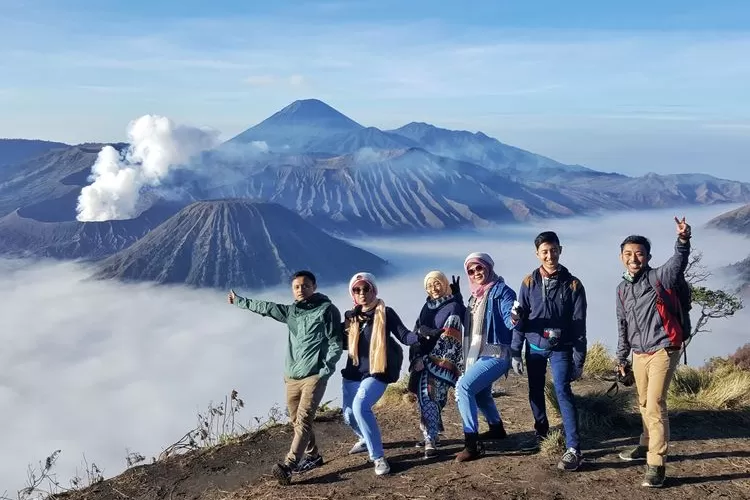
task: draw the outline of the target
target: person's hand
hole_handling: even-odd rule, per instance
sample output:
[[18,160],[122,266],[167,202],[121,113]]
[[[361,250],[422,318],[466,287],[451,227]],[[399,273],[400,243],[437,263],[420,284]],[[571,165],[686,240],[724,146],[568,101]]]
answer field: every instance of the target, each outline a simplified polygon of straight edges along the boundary
[[424,338],[428,338],[434,336],[436,337],[441,335],[443,330],[441,329],[436,329],[430,328],[424,325],[420,325],[415,333],[420,337]]
[[460,294],[460,287],[459,283],[460,279],[460,276],[453,275],[451,284],[449,285],[451,292],[452,295],[456,295]]
[[228,303],[230,304],[234,304],[236,299],[237,299],[237,295],[231,288],[228,294]]
[[512,360],[512,366],[513,370],[516,374],[520,376],[523,375],[523,363],[521,358],[519,357],[513,357]]
[[513,305],[512,309],[511,310],[511,318],[513,325],[517,324],[520,320],[521,311],[521,307],[520,303],[516,300]]
[[691,236],[691,228],[689,224],[688,225],[684,216],[681,220],[674,216],[674,218],[676,225],[676,229],[678,237],[683,240],[688,240]]
[[424,363],[422,359],[418,358],[413,362],[412,367],[412,371],[417,372],[421,372],[424,368]]

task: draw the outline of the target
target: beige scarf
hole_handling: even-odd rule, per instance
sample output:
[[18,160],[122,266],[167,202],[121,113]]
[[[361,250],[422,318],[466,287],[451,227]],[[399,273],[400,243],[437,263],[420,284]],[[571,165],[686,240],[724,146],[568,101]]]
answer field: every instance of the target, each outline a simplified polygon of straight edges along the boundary
[[[378,299],[376,303],[375,308],[369,352],[370,374],[376,374],[385,373],[386,369],[386,347],[387,341],[385,325],[385,305],[382,299]],[[358,366],[359,362],[358,350],[358,346],[360,331],[360,323],[358,317],[354,317],[349,321],[348,338],[349,355],[353,362],[354,366]]]

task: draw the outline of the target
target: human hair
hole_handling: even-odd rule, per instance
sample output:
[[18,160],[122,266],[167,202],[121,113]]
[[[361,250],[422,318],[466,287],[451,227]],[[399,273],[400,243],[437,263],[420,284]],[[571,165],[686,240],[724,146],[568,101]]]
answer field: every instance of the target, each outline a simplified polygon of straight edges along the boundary
[[547,243],[555,245],[559,247],[560,243],[559,239],[556,233],[552,231],[546,231],[539,234],[534,240],[535,248],[538,249],[543,243]]
[[316,279],[315,275],[311,272],[306,270],[301,270],[303,271],[298,271],[293,274],[290,281],[294,281],[296,278],[300,278],[300,277],[309,279],[313,285],[316,285]]
[[644,236],[638,235],[631,235],[626,237],[620,245],[621,253],[623,252],[625,246],[629,244],[641,245],[646,249],[646,253],[650,255],[651,248],[651,244],[648,238]]

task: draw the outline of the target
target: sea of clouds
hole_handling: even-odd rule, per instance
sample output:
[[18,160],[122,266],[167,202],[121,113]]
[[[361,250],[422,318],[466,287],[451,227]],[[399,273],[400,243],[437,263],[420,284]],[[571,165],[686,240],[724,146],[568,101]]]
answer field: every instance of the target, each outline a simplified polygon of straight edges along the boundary
[[[0,259],[0,342],[0,406],[3,410],[3,441],[0,447],[0,490],[13,494],[24,485],[28,463],[37,463],[58,448],[62,450],[56,470],[62,484],[82,469],[82,461],[95,462],[107,478],[124,471],[127,450],[140,452],[150,459],[197,424],[195,415],[236,388],[247,406],[238,415],[244,425],[266,414],[272,405],[285,402],[282,373],[286,338],[286,326],[228,305],[223,291],[82,281],[89,272],[79,264]],[[693,246],[704,252],[704,262],[711,270],[742,259],[750,253],[748,239],[702,228],[707,220],[734,207],[719,206],[686,209],[632,212],[494,228],[476,233],[449,233],[434,237],[369,239],[353,242],[392,261],[397,273],[379,281],[380,296],[397,311],[407,326],[413,325],[425,298],[422,283],[425,272],[441,268],[447,275],[460,274],[465,296],[469,288],[461,269],[465,255],[476,250],[492,254],[499,274],[516,290],[524,275],[537,266],[532,239],[541,230],[557,230],[563,245],[562,263],[582,280],[587,290],[589,308],[588,331],[590,342],[601,341],[613,349],[616,343],[614,291],[623,270],[618,257],[620,241],[630,233],[643,233],[653,241],[653,265],[659,265],[672,255],[675,236],[673,215],[686,216],[694,231]],[[750,314],[746,309],[733,318],[711,322],[712,332],[699,335],[689,348],[689,362],[699,364],[711,356],[727,355],[750,340],[747,324]],[[320,290],[330,296],[342,311],[351,305],[345,284]],[[291,293],[285,286],[255,296],[269,300],[291,302]],[[340,375],[333,376],[324,399],[340,405]],[[715,276],[711,286],[724,285]]]

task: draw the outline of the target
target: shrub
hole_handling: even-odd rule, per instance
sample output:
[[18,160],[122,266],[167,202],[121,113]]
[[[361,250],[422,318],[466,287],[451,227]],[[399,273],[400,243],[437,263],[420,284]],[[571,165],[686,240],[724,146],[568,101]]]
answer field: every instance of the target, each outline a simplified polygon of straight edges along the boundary
[[730,361],[738,368],[742,370],[750,371],[750,343],[748,343],[743,346],[739,348],[734,354],[729,357]]

